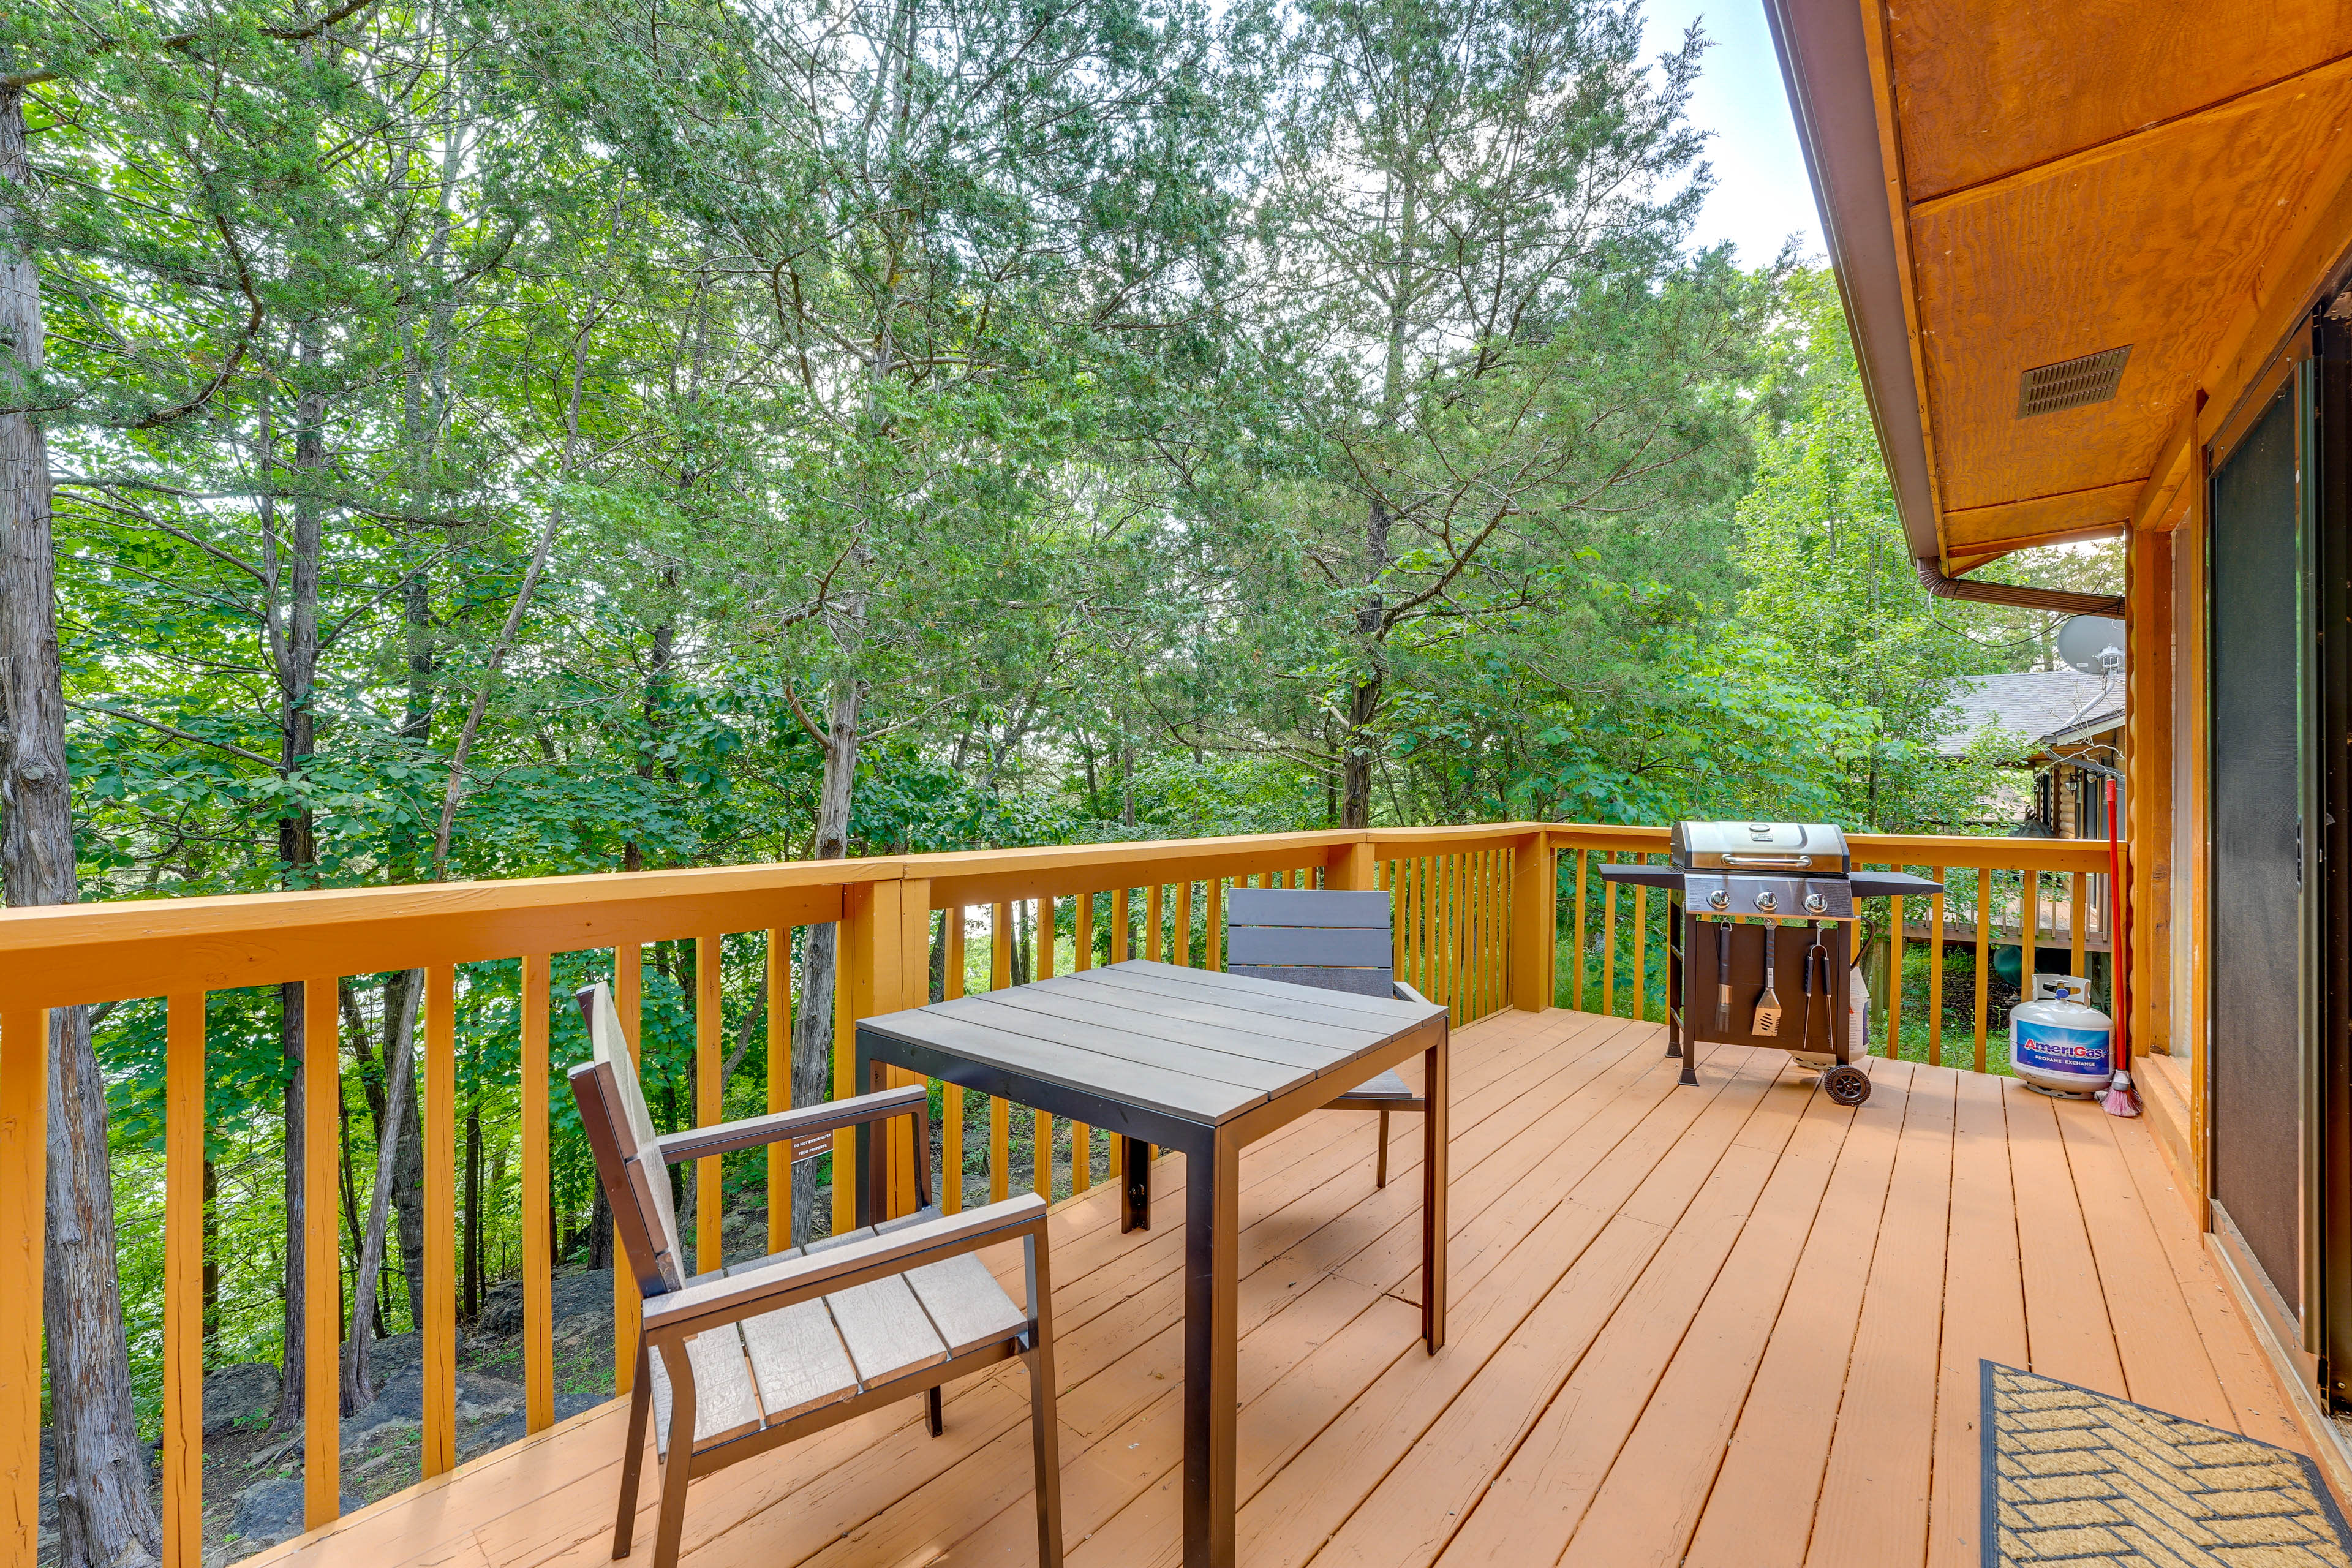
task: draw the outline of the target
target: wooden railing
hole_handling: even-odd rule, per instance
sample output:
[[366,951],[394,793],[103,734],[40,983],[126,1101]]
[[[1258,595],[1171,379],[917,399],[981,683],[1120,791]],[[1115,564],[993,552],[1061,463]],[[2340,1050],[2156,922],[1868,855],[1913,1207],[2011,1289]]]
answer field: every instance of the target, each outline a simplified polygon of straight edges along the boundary
[[[2006,1032],[1992,1001],[1996,950],[2020,948],[2020,991],[2030,986],[2037,951],[2064,951],[2074,975],[2089,975],[2088,957],[2108,952],[2107,847],[2103,841],[1856,835],[1848,837],[1855,869],[1906,870],[1948,885],[1922,911],[1899,897],[1864,910],[1863,938],[1883,942],[1885,959],[1874,962],[1873,1051],[1983,1072],[2006,1069]],[[1668,830],[1644,827],[1553,827],[1549,841],[1559,855],[1564,900],[1572,900],[1571,963],[1562,990],[1566,1006],[1662,1020],[1665,1011],[1664,896],[1604,883],[1599,867],[1612,862],[1664,863]],[[1948,1050],[1944,997],[1948,951],[1955,947],[1971,959],[1973,1002],[1961,1023],[1966,1047]],[[1906,1012],[1906,978],[1925,979],[1923,994]]]
[[[1389,889],[1395,896],[1398,972],[1464,1023],[1505,1008],[1632,1005],[1651,1018],[1654,900],[1634,889],[1624,921],[1596,871],[1600,858],[1661,854],[1664,830],[1508,824],[1475,827],[1344,831],[0,911],[0,1539],[11,1562],[33,1560],[41,1394],[41,1278],[47,1009],[162,997],[165,1006],[162,1451],[166,1564],[201,1563],[205,996],[228,988],[299,984],[306,1040],[336,1043],[341,978],[422,969],[420,1096],[424,1151],[423,1473],[435,1477],[456,1464],[457,1014],[471,964],[521,962],[517,1028],[526,1426],[536,1432],[553,1421],[551,1201],[551,993],[560,955],[604,952],[633,1050],[643,1025],[646,943],[691,942],[697,1123],[721,1113],[722,979],[749,955],[765,982],[766,1092],[774,1110],[788,1100],[800,928],[837,925],[834,1088],[847,1092],[853,1021],[928,1001],[936,954],[945,995],[1012,983],[1019,952],[1034,976],[1137,956],[1220,968],[1225,893],[1239,885]],[[314,1138],[301,1171],[308,1257],[341,1263],[305,1269],[305,1516],[311,1529],[334,1520],[340,1497],[338,1389],[348,1258],[339,1227],[332,1139]],[[2074,876],[2076,911],[2090,848],[2045,841],[1858,838],[1859,858],[1925,869]],[[966,1168],[1002,1198],[1016,1175],[1013,1107],[989,1105],[983,1149],[968,1161],[964,1090],[938,1085],[946,1205],[962,1205]],[[1065,1155],[1050,1118],[1025,1110],[1030,1186],[1051,1195],[1117,1175],[1115,1142],[1072,1126]],[[716,1266],[720,1244],[719,1162],[695,1170],[697,1266]],[[614,1389],[627,1391],[635,1365],[638,1302],[616,1268]],[[335,1128],[343,1089],[341,1061],[303,1078],[308,1126]],[[772,1151],[767,1171],[769,1246],[789,1240],[789,1155]],[[1983,1063],[1985,940],[1979,937],[1978,1065]],[[853,1198],[845,1182],[834,1190],[834,1222],[847,1224]],[[2000,903],[1991,874],[1973,884],[1982,908]],[[1620,934],[1630,934],[1629,972],[1619,971]]]

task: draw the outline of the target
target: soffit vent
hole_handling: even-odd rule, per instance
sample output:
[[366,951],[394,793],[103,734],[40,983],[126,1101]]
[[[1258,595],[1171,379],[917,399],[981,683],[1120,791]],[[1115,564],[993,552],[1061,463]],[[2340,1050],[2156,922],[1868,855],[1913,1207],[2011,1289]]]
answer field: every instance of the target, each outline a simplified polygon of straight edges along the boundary
[[2113,399],[2133,345],[2126,345],[2024,371],[2021,379],[2017,417],[2026,418]]

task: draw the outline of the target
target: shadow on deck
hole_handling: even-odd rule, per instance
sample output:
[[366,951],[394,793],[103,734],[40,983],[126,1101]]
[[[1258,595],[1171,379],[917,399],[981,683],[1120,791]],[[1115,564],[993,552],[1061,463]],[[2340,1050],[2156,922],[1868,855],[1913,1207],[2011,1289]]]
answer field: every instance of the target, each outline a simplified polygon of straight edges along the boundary
[[[1698,1089],[1676,1090],[1658,1026],[1561,1011],[1496,1016],[1455,1036],[1451,1342],[1433,1359],[1418,1347],[1417,1119],[1397,1119],[1390,1187],[1373,1189],[1371,1119],[1336,1113],[1307,1118],[1244,1154],[1239,1558],[1249,1568],[1351,1564],[1977,1564],[1979,1357],[2023,1367],[2301,1450],[2305,1446],[2144,1125],[2035,1096],[2012,1080],[1875,1059],[1874,1097],[1857,1111],[1832,1106],[1778,1053],[1714,1047]],[[685,1560],[691,1567],[1030,1563],[1034,1553],[1025,1399],[1016,1368],[950,1389],[944,1437],[925,1436],[914,1401],[698,1482],[688,1506]],[[1122,1237],[1108,1186],[1057,1209],[1054,1236],[1068,1560],[1082,1568],[1177,1563],[1180,1550],[1181,1160],[1170,1160],[1157,1185],[1154,1228]],[[587,1567],[607,1561],[625,1403],[614,1402],[251,1560],[254,1563]],[[651,1552],[651,1487],[635,1561]]]

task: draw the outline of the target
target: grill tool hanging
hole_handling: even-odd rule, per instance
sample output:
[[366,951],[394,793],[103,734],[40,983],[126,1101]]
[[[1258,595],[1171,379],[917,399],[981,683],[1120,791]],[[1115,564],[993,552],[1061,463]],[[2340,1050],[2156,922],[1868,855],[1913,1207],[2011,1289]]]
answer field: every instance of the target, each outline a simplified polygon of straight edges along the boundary
[[[1824,1090],[1840,1104],[1859,1105],[1869,1098],[1870,1077],[1854,1060],[1863,1050],[1849,1022],[1855,899],[1940,892],[1941,885],[1904,873],[1853,872],[1843,832],[1832,825],[1746,822],[1675,824],[1670,836],[1668,866],[1612,865],[1601,868],[1606,882],[1663,888],[1670,893],[1667,1054],[1682,1062],[1680,1082],[1696,1084],[1696,1046],[1715,1042],[1786,1049],[1802,1067],[1821,1073]],[[1685,967],[1703,950],[1711,926],[1716,948],[1714,1005],[1701,1013],[1702,978]],[[1780,982],[1786,980],[1805,1011],[1794,1040],[1784,1036]],[[1799,921],[1802,942],[1779,944],[1776,932],[1780,921]],[[1734,1024],[1734,995],[1754,995],[1754,1010]],[[1826,1032],[1816,1036],[1815,1009],[1822,1013]]]
[[1727,921],[1717,924],[1716,987],[1717,998],[1714,1028],[1719,1034],[1727,1032],[1730,1026],[1732,991],[1731,975],[1731,926]]
[[[1763,984],[1749,1032],[1756,1036],[1769,1038],[1778,1036],[1780,1019],[1781,1006],[1774,984],[1777,922],[1763,926]],[[1728,962],[1726,958],[1727,984],[1728,980]]]

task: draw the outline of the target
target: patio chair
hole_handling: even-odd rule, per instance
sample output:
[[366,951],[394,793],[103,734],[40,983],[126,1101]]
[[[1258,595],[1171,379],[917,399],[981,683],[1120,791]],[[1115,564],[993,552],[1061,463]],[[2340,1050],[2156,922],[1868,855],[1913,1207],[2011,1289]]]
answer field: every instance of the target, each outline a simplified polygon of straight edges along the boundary
[[[653,1568],[676,1568],[689,1480],[898,1400],[922,1394],[930,1435],[942,1433],[941,1384],[1014,1357],[1028,1363],[1040,1568],[1063,1563],[1045,1203],[1034,1194],[944,1217],[929,1205],[928,1100],[919,1085],[659,1137],[653,1128],[609,992],[600,984],[577,994],[592,1035],[593,1058],[568,1074],[623,1251],[645,1299],[612,1557],[628,1556],[649,1415],[653,1419],[661,1490]],[[918,1213],[758,1259],[685,1276],[667,1165],[788,1142],[796,1162],[829,1152],[834,1131],[905,1116],[913,1121]],[[978,1248],[1016,1239],[1024,1245],[1027,1310],[1016,1305],[977,1256]]]
[[[1414,988],[1393,976],[1392,900],[1386,891],[1234,889],[1227,894],[1227,972],[1328,990],[1426,1003]],[[1391,1112],[1425,1110],[1425,1103],[1395,1070],[1388,1070],[1328,1102],[1328,1108],[1377,1110],[1380,1119],[1375,1184],[1386,1185]]]

